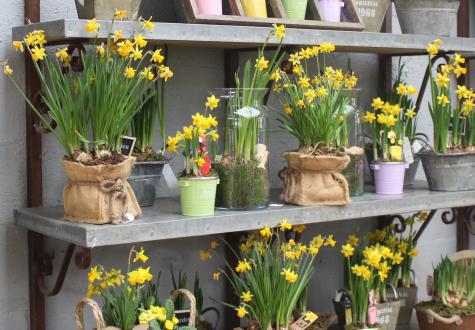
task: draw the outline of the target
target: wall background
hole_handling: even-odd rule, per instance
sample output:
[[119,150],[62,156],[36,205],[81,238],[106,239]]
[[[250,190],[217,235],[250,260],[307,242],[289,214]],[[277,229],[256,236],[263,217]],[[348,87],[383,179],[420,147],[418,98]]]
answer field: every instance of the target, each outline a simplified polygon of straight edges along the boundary
[[[14,208],[24,207],[26,199],[24,103],[5,78],[0,78],[0,284],[0,329],[23,330],[28,328],[28,285],[26,232],[13,225],[12,212]],[[171,134],[184,124],[182,119],[202,108],[202,103],[208,89],[224,86],[223,51],[210,49],[172,48],[170,52],[170,63],[175,75],[168,88],[167,108],[169,121],[168,129]],[[182,269],[187,272],[191,284],[195,271],[199,272],[206,297],[223,298],[222,286],[210,280],[210,276],[217,267],[222,266],[222,260],[216,258],[204,264],[198,260],[198,250],[207,246],[211,237],[143,244],[149,253],[152,267],[155,271],[162,271],[162,298],[167,295],[171,287],[168,265],[173,264],[175,269]],[[455,226],[445,226],[435,219],[420,241],[420,255],[414,265],[418,283],[421,288],[420,298],[425,299],[425,279],[441,255],[455,252]],[[75,301],[83,295],[86,289],[86,272],[71,267],[61,293],[57,296],[46,300],[47,330],[74,329],[73,308]],[[338,249],[323,251],[318,260],[318,272],[311,285],[311,308],[317,311],[331,311],[331,298],[336,290],[342,286],[342,262]],[[2,1],[2,11],[0,25],[0,59],[8,57],[17,77],[23,80],[23,58],[11,50],[11,27],[23,24],[23,0]],[[64,178],[63,173],[58,161],[62,156],[61,149],[51,136],[46,136],[43,143],[44,153],[44,205],[60,205]],[[378,82],[378,61],[375,55],[351,56],[353,69],[357,72],[363,92],[362,101],[363,108],[368,107],[372,98],[377,96]],[[358,228],[363,232],[375,227],[375,219],[361,219],[356,221],[312,226],[305,235],[334,233],[339,243]],[[295,147],[295,141],[285,133],[271,133],[271,165],[272,185],[277,188],[281,185],[276,173],[285,164],[279,156],[280,152]],[[124,267],[130,245],[94,249],[92,264],[101,264],[106,267]],[[73,0],[64,1],[42,0],[42,20],[77,18]],[[425,58],[407,58],[407,81],[419,87],[425,66]],[[147,0],[145,10],[146,14],[166,20],[173,16],[173,11],[166,7],[163,0],[158,5],[152,0]],[[427,110],[425,108],[419,122],[421,131],[431,134],[432,126]],[[49,240],[48,245],[59,258],[64,254],[65,244],[55,240]],[[349,56],[345,54],[337,54],[331,57],[336,66],[345,67]],[[181,167],[181,160],[177,158],[172,164],[176,172]],[[394,31],[398,31],[397,17],[394,13]],[[279,106],[274,96],[271,100],[271,106]],[[273,121],[271,129],[278,129]],[[419,177],[424,178],[421,171]],[[207,299],[207,304],[213,303]]]

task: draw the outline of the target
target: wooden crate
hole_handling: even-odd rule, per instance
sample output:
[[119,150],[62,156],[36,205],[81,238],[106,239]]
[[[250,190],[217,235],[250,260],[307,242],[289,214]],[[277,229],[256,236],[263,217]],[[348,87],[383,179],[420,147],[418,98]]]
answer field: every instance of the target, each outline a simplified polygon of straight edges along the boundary
[[244,11],[240,0],[222,0],[228,2],[229,8],[229,12],[225,12],[225,15],[210,15],[200,14],[195,0],[181,0],[187,22],[197,24],[237,25],[252,26],[269,26],[273,24],[283,24],[287,27],[292,28],[322,29],[331,30],[363,31],[365,27],[357,9],[355,0],[344,0],[346,6],[342,12],[343,22],[327,22],[322,20],[322,16],[319,7],[318,0],[308,0],[307,20],[297,20],[287,19],[285,13],[281,0],[268,0],[268,11],[271,17],[267,18],[253,17],[248,17],[244,15]]

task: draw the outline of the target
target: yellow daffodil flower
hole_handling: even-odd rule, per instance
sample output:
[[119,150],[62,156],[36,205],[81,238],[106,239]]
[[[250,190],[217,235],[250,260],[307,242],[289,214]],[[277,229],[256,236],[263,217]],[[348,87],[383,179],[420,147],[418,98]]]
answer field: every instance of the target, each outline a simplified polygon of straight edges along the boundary
[[293,228],[294,231],[298,233],[303,233],[304,230],[305,232],[306,226],[302,224],[299,225],[295,225]]
[[450,104],[450,102],[447,96],[445,95],[441,95],[437,97],[438,103],[440,105],[445,106],[449,104]]
[[290,223],[289,224],[287,219],[283,219],[283,220],[279,225],[281,231],[286,231],[287,229],[287,231],[292,229],[292,225]]
[[96,51],[100,56],[102,59],[105,55],[105,49],[103,44],[102,44],[98,46],[96,46]]
[[130,285],[134,286],[138,284],[142,285],[146,282],[153,280],[153,276],[150,272],[150,267],[149,267],[145,269],[141,267],[139,267],[139,268],[128,273],[128,281]]
[[4,65],[3,68],[3,73],[8,76],[14,75],[13,74],[14,72],[9,65]]
[[144,48],[147,44],[147,40],[142,36],[144,35],[140,33],[140,34],[135,37],[134,38],[134,44],[139,47],[142,48]]
[[213,273],[213,277],[212,275],[214,281],[218,281],[220,280],[221,272],[217,272]]
[[343,257],[348,258],[352,256],[354,252],[354,248],[353,246],[349,244],[346,244],[342,246],[341,253],[345,256]]
[[320,97],[324,97],[328,95],[328,90],[324,87],[319,87],[316,92],[317,96]]
[[131,67],[126,67],[126,69],[124,71],[124,76],[128,78],[132,78],[135,77],[135,72],[137,71]]
[[385,102],[381,100],[381,98],[379,97],[375,99],[373,99],[372,107],[377,110],[382,108],[384,106]]
[[367,111],[364,116],[363,119],[366,122],[371,124],[376,120],[376,116],[373,112]]
[[140,260],[142,263],[146,263],[147,262],[149,258],[145,255],[145,250],[144,252],[143,246],[139,252],[135,251],[135,258],[133,260],[134,263]]
[[266,57],[262,56],[261,58],[257,59],[256,58],[256,63],[255,67],[261,72],[267,69],[269,64],[269,61],[264,58]]
[[286,114],[291,115],[293,111],[292,106],[291,108],[289,104],[284,104],[284,111]]
[[219,99],[214,96],[216,95],[212,95],[209,97],[207,97],[207,102],[206,100],[205,106],[206,108],[212,110],[216,109],[219,105]]
[[116,30],[113,34],[113,38],[115,44],[119,39],[121,39],[123,36],[122,30]]
[[260,230],[260,236],[266,239],[268,239],[272,236],[272,232],[270,228],[266,226],[264,228]]
[[248,292],[243,292],[240,297],[241,299],[244,303],[248,303],[252,301],[253,296],[250,291],[246,291]]
[[143,23],[143,28],[148,30],[151,31],[154,29],[154,24],[151,22],[152,18],[151,16],[148,20],[144,20]]
[[465,68],[460,66],[456,66],[456,69],[455,67],[454,73],[455,73],[457,78],[458,78],[463,75],[467,74],[467,68]]
[[280,274],[286,278],[284,279],[290,283],[295,283],[298,279],[298,274],[291,270],[291,268],[286,269],[284,268]]
[[121,20],[125,18],[127,16],[127,12],[126,10],[120,9],[121,10],[116,10],[115,14],[113,15],[117,18]]
[[280,25],[275,24],[271,25],[274,27],[274,32],[277,39],[281,41],[285,38],[285,33],[286,27],[284,25]]
[[88,279],[89,283],[92,283],[97,280],[98,281],[102,280],[103,271],[98,270],[98,266],[94,266],[96,267],[92,267],[88,273]]
[[438,73],[436,78],[436,82],[439,87],[447,87],[449,82],[450,82],[450,78],[446,75],[444,74]]
[[335,239],[334,241],[333,235],[329,235],[326,239],[324,245],[324,246],[328,246],[335,247],[336,243]]
[[409,109],[405,114],[406,117],[410,119],[413,119],[416,115],[415,109]]
[[236,309],[235,309],[237,312],[237,316],[240,318],[244,318],[248,313],[248,311],[244,308],[246,307],[240,306]]
[[31,49],[32,55],[32,59],[36,62],[40,60],[42,60],[47,56],[45,50],[45,48],[40,48],[36,46],[35,47]]
[[204,261],[208,259],[211,259],[211,254],[209,250],[200,250],[200,254],[199,257],[201,261]]
[[238,262],[238,264],[235,269],[237,273],[243,273],[248,271],[251,270],[251,267],[249,262],[245,259],[243,260]]
[[98,23],[97,22],[96,18],[92,18],[94,19],[88,21],[85,27],[85,29],[87,32],[94,33],[98,34],[99,33],[99,29],[101,25]]
[[13,41],[13,43],[12,43],[15,50],[20,52],[24,52],[23,42],[19,41]]
[[312,101],[316,98],[317,94],[315,90],[311,89],[308,89],[304,94],[304,95],[306,98],[307,102],[311,102]]
[[162,63],[163,62],[165,58],[161,53],[162,49],[158,49],[154,51],[151,57],[152,62],[158,63]]
[[330,53],[335,51],[335,45],[331,43],[322,43],[320,46],[320,52],[323,53]]

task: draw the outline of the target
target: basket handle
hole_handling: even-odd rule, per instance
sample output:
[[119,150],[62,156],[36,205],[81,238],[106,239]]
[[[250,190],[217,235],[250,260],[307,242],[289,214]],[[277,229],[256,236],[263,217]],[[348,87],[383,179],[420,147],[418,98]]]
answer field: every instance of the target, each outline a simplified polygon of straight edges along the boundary
[[178,296],[182,295],[186,297],[190,302],[190,316],[189,323],[188,325],[193,327],[195,326],[196,318],[196,300],[193,294],[189,291],[185,289],[178,289],[173,292],[171,296],[171,299],[174,303]]
[[433,323],[434,321],[435,320],[444,324],[451,324],[455,323],[457,326],[461,326],[463,323],[463,321],[459,315],[453,315],[453,316],[449,318],[445,318],[436,313],[430,309],[426,310],[428,321],[429,323]]
[[105,322],[100,308],[98,304],[93,300],[86,297],[81,299],[76,303],[75,312],[75,317],[76,323],[78,330],[85,330],[84,319],[84,309],[87,304],[92,310],[93,317],[96,323],[97,330],[105,330],[106,326],[105,327]]

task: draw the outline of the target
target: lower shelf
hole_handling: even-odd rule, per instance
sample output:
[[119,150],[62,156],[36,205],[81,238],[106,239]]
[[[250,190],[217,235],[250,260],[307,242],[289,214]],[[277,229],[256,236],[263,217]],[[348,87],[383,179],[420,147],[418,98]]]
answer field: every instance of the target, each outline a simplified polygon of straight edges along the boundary
[[428,210],[461,207],[475,205],[475,191],[465,192],[430,192],[424,184],[418,184],[414,187],[406,189],[404,194],[399,196],[385,196],[367,193],[360,197],[353,198],[352,204],[340,207],[319,206],[311,207],[301,207],[282,205],[279,201],[279,191],[273,191],[273,203],[265,210],[235,212],[219,211],[214,216],[197,218],[181,216],[179,199],[160,199],[156,201],[155,206],[148,208],[143,208],[143,217],[131,223],[118,225],[92,225],[69,222],[62,219],[63,213],[62,207],[55,207],[35,208],[15,210],[15,221],[17,225],[38,233],[88,248],[151,241],[219,234],[259,229],[265,226],[275,226],[285,217],[291,224],[310,224],[391,215]]

